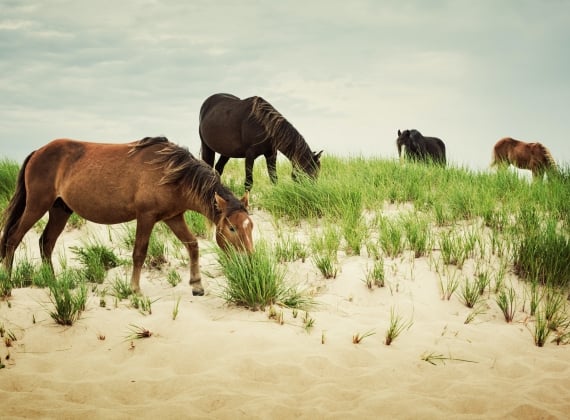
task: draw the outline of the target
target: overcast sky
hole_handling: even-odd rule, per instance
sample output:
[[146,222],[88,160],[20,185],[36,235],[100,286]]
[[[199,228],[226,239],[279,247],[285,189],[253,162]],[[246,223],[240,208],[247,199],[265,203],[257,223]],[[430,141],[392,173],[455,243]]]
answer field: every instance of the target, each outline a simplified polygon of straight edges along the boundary
[[448,162],[478,170],[488,167],[493,143],[507,135],[523,140],[544,142],[559,163],[570,163],[570,2],[563,0],[393,1],[371,0],[284,1],[224,0],[120,0],[0,0],[0,156],[21,161],[28,153],[55,138],[64,137],[95,141],[124,142],[161,134],[199,155],[198,114],[203,100],[217,91],[244,97],[262,95],[297,128],[313,149],[340,156],[396,157],[396,130],[415,127],[425,135],[441,137],[447,145]]

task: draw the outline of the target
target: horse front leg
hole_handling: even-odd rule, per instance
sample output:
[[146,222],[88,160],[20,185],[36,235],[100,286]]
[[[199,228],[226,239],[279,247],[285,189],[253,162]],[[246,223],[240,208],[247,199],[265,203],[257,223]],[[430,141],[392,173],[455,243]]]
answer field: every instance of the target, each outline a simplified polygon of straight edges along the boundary
[[273,153],[269,154],[265,154],[265,157],[269,176],[272,183],[272,184],[276,184],[278,180],[277,176],[276,165],[277,154],[276,153]]
[[135,240],[132,257],[133,261],[133,270],[131,280],[131,289],[136,293],[140,293],[140,277],[143,265],[147,254],[150,236],[155,222],[154,220],[147,220],[139,218],[137,221]]
[[190,258],[190,279],[189,283],[192,287],[192,292],[194,296],[200,296],[204,295],[204,290],[201,279],[199,264],[199,246],[196,237],[190,232],[182,214],[181,214],[164,221],[167,225],[186,248]]
[[250,191],[252,187],[253,183],[253,169],[255,158],[258,156],[253,156],[251,154],[247,155],[246,154],[245,163],[245,189],[246,191]]

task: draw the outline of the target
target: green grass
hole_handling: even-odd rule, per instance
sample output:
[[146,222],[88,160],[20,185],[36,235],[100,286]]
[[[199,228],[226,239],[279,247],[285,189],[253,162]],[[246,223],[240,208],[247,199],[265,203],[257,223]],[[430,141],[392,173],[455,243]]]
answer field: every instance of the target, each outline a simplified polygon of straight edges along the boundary
[[5,299],[11,296],[13,285],[12,279],[11,279],[6,271],[2,268],[0,268],[0,299]]
[[49,314],[56,323],[69,326],[74,324],[74,323],[85,309],[87,298],[87,286],[81,277],[79,272],[66,270],[59,275],[53,278],[49,285],[49,297],[53,307],[48,310]]
[[467,278],[464,278],[459,291],[459,298],[464,305],[469,308],[474,308],[481,299],[480,284],[475,280],[471,280]]
[[130,281],[127,277],[120,278],[122,277],[117,277],[112,281],[110,283],[111,290],[110,294],[119,300],[128,299],[133,293],[133,289],[132,291]]
[[0,209],[4,209],[7,205],[11,198],[14,192],[16,184],[17,177],[20,167],[18,163],[12,160],[8,159],[0,159]]
[[296,239],[291,235],[278,234],[278,239],[275,245],[275,252],[277,260],[282,263],[295,261],[300,259],[304,262],[307,257],[308,252],[306,246],[300,241]]
[[544,284],[566,287],[570,284],[570,238],[567,229],[561,229],[559,220],[553,217],[543,217],[533,214],[523,213],[519,217],[521,227],[515,239],[514,272],[522,278],[531,281],[537,281]]
[[404,238],[404,233],[405,231],[400,220],[396,219],[394,220],[384,217],[378,217],[378,225],[379,237],[378,241],[381,248],[386,255],[390,257],[396,257],[402,253],[405,249]]
[[384,262],[381,258],[373,262],[372,268],[367,268],[365,275],[365,282],[368,288],[371,289],[375,286],[378,287],[385,287],[385,275]]
[[298,290],[295,286],[290,285],[285,282],[285,269],[277,260],[273,251],[267,244],[262,242],[257,244],[254,252],[250,255],[236,252],[231,249],[227,253],[221,250],[217,252],[218,261],[227,280],[221,296],[228,302],[255,310],[263,309],[267,306],[277,304],[289,307],[300,308],[312,305],[312,299]]
[[101,284],[105,278],[107,270],[116,267],[121,264],[120,260],[110,248],[100,243],[95,243],[91,244],[88,244],[82,247],[70,247],[83,267],[85,278],[90,282]]
[[172,269],[168,271],[167,278],[168,283],[173,287],[176,287],[181,281],[182,280],[180,275],[176,270]]
[[13,269],[12,274],[12,282],[14,286],[19,288],[32,286],[34,278],[38,269],[36,266],[27,259],[20,259],[16,264]]
[[512,286],[508,286],[501,289],[496,296],[495,300],[502,312],[505,320],[507,323],[511,323],[513,320],[517,310],[516,306],[518,302],[516,292]]

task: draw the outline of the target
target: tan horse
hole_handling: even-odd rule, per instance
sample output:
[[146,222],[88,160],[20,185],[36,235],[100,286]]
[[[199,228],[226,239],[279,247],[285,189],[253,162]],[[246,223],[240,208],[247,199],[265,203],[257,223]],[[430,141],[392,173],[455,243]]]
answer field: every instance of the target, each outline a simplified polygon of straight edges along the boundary
[[204,294],[199,267],[199,251],[197,238],[189,231],[184,219],[184,211],[189,210],[201,213],[216,225],[216,241],[222,249],[232,246],[240,251],[251,252],[253,248],[252,235],[253,223],[248,214],[248,194],[239,200],[221,182],[218,174],[210,167],[190,154],[187,150],[159,137],[123,144],[107,144],[58,139],[31,153],[25,160],[19,173],[15,193],[2,217],[2,236],[0,240],[0,258],[4,259],[5,268],[10,274],[15,251],[26,233],[45,213],[49,211],[49,219],[39,240],[41,257],[53,269],[51,257],[56,241],[73,211],[85,219],[102,224],[115,224],[137,219],[137,224],[133,255],[132,289],[138,293],[141,270],[146,257],[150,234],[156,222],[163,221],[187,249],[190,259],[190,280],[195,296]]
[[512,165],[520,169],[526,169],[531,171],[535,180],[542,179],[546,172],[557,172],[557,167],[556,162],[547,147],[540,143],[528,143],[507,137],[500,140],[494,145],[492,166],[506,167]]

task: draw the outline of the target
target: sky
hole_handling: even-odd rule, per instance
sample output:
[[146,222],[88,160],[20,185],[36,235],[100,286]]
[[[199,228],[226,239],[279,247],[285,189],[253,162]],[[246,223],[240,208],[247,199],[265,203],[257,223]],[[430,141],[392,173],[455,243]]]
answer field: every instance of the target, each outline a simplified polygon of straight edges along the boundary
[[303,135],[312,150],[335,156],[397,158],[396,139],[398,129],[416,128],[426,136],[440,137],[446,144],[448,163],[477,170],[487,170],[495,141],[506,136],[545,144],[560,164],[570,163],[570,23],[570,2],[563,0],[466,0],[440,1],[326,0],[322,1],[200,0],[0,0],[0,157],[22,161],[27,154],[58,137],[117,143],[163,135],[199,156],[198,114],[202,102],[213,93],[226,92],[242,97],[263,96]]

